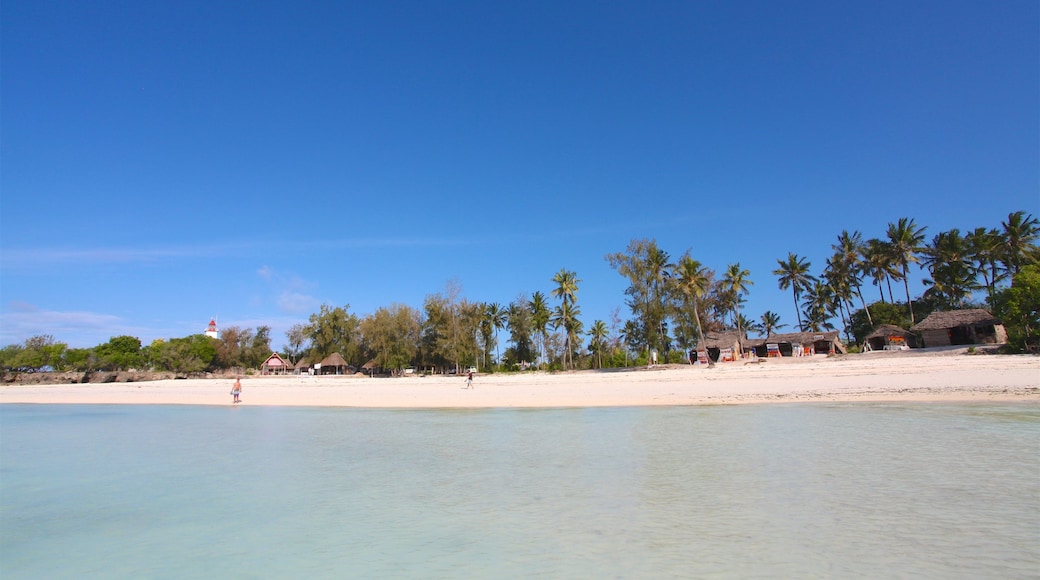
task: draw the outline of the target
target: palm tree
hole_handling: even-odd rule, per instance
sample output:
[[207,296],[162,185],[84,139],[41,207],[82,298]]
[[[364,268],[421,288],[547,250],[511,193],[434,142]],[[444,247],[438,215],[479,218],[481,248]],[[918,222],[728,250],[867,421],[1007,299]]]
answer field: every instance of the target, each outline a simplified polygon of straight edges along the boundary
[[499,364],[501,362],[499,349],[498,332],[500,329],[505,328],[508,317],[508,310],[504,308],[498,303],[491,303],[486,305],[486,311],[485,315],[488,322],[493,327],[494,333],[494,341],[496,348],[496,360]]
[[995,285],[1007,276],[1006,271],[1001,271],[999,266],[1002,247],[1002,239],[999,231],[993,228],[989,229],[979,227],[966,235],[969,248],[969,258],[978,274],[982,276],[987,291],[988,301],[991,308],[994,304]]
[[1037,251],[1036,242],[1040,235],[1040,222],[1031,215],[1021,211],[1009,214],[1007,221],[1002,222],[1003,260],[1006,268],[1012,276],[1018,274],[1022,266],[1037,262]]
[[663,351],[666,342],[664,324],[664,296],[666,287],[675,265],[669,261],[669,254],[658,247],[655,243],[648,251],[646,265],[646,273],[650,289],[651,303],[656,310],[654,315],[649,318],[655,323],[648,330],[650,334],[648,343],[657,345]]
[[581,333],[583,327],[577,317],[581,314],[580,310],[575,304],[567,302],[562,302],[553,311],[550,322],[555,329],[563,329],[565,343],[564,362],[565,368],[573,368],[573,350],[576,343],[577,335]]
[[760,333],[764,331],[764,328],[760,322],[748,318],[743,314],[739,314],[737,318],[737,326],[747,332],[751,332]]
[[606,339],[609,334],[609,330],[605,322],[601,320],[595,320],[592,326],[588,333],[591,339],[591,348],[597,357],[598,368],[602,368],[602,351],[606,345]]
[[848,278],[851,287],[855,288],[855,291],[868,318],[868,322],[873,326],[871,313],[862,296],[862,275],[865,271],[866,267],[863,260],[865,246],[862,240],[862,235],[858,230],[851,233],[844,229],[838,237],[838,245],[832,245],[836,257],[839,257]]
[[863,256],[865,271],[872,277],[874,285],[878,286],[882,304],[886,302],[884,295],[884,283],[887,283],[890,299],[894,302],[891,285],[891,279],[896,273],[893,263],[890,257],[891,252],[889,244],[877,238],[873,238],[867,241],[863,251]]
[[806,319],[802,331],[818,332],[824,329],[833,329],[833,325],[828,321],[833,315],[835,303],[833,294],[829,286],[822,281],[816,280],[808,287],[806,295],[805,308]]
[[929,270],[931,278],[923,282],[929,287],[925,292],[925,296],[934,299],[943,306],[949,308],[961,308],[970,298],[973,292],[981,288],[977,281],[977,270],[973,265],[971,254],[972,248],[967,238],[960,235],[960,231],[956,228],[946,232],[942,232],[933,237],[932,243],[924,248],[922,262]]
[[[826,261],[823,279],[833,295],[834,306],[838,309],[847,338],[851,343],[848,321],[852,318],[851,301],[853,293],[851,279],[856,275],[849,271],[846,263],[840,254],[836,254]],[[848,317],[845,316],[848,310]]]
[[913,219],[903,217],[898,219],[896,223],[889,223],[887,233],[892,251],[893,263],[901,268],[901,276],[904,282],[908,306],[911,318],[911,325],[916,323],[913,310],[913,304],[910,297],[908,281],[909,277],[909,264],[918,262],[917,254],[921,252],[926,227],[918,227]]
[[677,270],[677,286],[680,292],[688,299],[692,306],[698,333],[698,349],[703,347],[705,340],[699,310],[699,300],[706,295],[711,286],[711,277],[708,269],[687,254],[680,259]]
[[576,273],[562,268],[551,280],[558,285],[551,291],[551,295],[561,300],[561,305],[554,311],[554,327],[562,326],[565,331],[565,343],[567,350],[565,354],[571,358],[573,364],[572,339],[576,331],[576,318],[580,313],[575,304],[578,285],[581,280],[576,278]]
[[773,334],[773,331],[788,326],[785,324],[781,324],[779,315],[771,311],[767,311],[760,316],[760,327],[767,338]]
[[776,260],[780,267],[772,272],[778,276],[778,285],[781,290],[792,289],[796,311],[799,321],[799,328],[802,329],[802,321],[799,306],[799,299],[801,292],[809,287],[816,279],[808,273],[812,264],[804,258],[790,252],[786,260]]
[[749,271],[741,268],[739,262],[728,266],[727,270],[722,279],[723,286],[726,294],[730,296],[734,313],[734,322],[738,332],[738,345],[742,352],[743,342],[743,335],[745,328],[741,324],[741,317],[739,307],[742,295],[747,291],[747,287],[754,284],[749,278]]
[[548,330],[551,314],[544,295],[539,291],[535,291],[531,297],[530,306],[532,318],[532,328],[541,335],[542,349],[541,347],[542,354],[548,358],[547,346],[548,336]]

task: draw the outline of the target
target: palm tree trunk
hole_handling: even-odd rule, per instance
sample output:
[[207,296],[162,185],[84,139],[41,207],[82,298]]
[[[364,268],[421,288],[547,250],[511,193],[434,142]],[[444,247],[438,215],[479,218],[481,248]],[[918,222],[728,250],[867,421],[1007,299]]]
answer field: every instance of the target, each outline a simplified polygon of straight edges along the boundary
[[903,270],[903,278],[906,294],[908,307],[910,312],[911,320],[912,325],[916,324],[913,309],[913,304],[910,297],[908,283],[908,269],[904,263]]
[[794,302],[796,309],[796,313],[798,320],[799,326],[799,330],[802,331],[802,322],[800,310],[798,302],[798,290],[796,286],[792,283]]
[[[857,283],[856,286],[856,291],[859,298],[860,298],[861,304],[868,317],[868,321],[873,329],[874,324],[869,309],[865,303],[861,291],[861,285]],[[851,318],[851,312],[850,314],[850,320]]]

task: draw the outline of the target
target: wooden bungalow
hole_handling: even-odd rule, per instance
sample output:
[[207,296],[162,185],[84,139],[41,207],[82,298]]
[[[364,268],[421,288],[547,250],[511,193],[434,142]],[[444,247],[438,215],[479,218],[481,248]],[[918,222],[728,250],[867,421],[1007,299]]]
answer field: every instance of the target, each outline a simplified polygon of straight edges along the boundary
[[272,353],[260,366],[261,375],[279,374],[277,375],[292,373],[293,365],[285,360],[278,353]]
[[839,335],[839,331],[827,331],[823,332],[805,332],[778,334],[771,335],[763,339],[756,339],[745,344],[753,347],[757,355],[762,357],[775,356],[789,357],[794,356],[810,356],[818,353],[825,354],[845,354],[847,350]]
[[1002,323],[986,310],[980,309],[965,309],[961,310],[934,312],[922,321],[911,328],[911,330],[920,333],[925,347],[980,344],[1001,344],[1007,342],[1007,333]]
[[336,375],[353,374],[354,368],[346,362],[344,358],[336,351],[323,359],[316,368],[318,370],[316,374],[327,375],[331,374]]
[[918,348],[918,343],[917,336],[913,333],[896,325],[884,324],[878,327],[870,334],[865,338],[864,343],[868,350],[903,350],[907,348]]

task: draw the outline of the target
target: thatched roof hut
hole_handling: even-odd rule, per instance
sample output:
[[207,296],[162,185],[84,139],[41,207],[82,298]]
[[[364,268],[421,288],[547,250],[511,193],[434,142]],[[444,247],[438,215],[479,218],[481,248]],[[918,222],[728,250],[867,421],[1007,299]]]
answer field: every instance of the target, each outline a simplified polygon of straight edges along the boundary
[[886,324],[882,324],[866,337],[864,341],[867,346],[872,350],[898,350],[902,345],[913,349],[918,346],[917,336],[913,333],[896,325]]
[[261,374],[283,374],[292,373],[293,365],[288,362],[276,353],[272,353],[260,366]]
[[762,339],[757,339],[744,343],[754,347],[758,356],[768,356],[768,344],[775,344],[779,346],[779,350],[782,356],[801,356],[819,353],[834,354],[846,354],[846,348],[841,339],[838,331],[826,331],[822,332],[802,332],[778,334],[774,334]]
[[323,359],[320,363],[320,374],[334,374],[338,375],[343,374],[351,374],[353,367],[347,363],[343,357],[338,352],[334,352]]
[[998,344],[1006,342],[1007,334],[1002,322],[984,309],[963,309],[959,310],[934,312],[910,329],[920,333],[926,347],[957,345],[984,344]]
[[698,345],[698,350],[707,352],[708,357],[712,362],[717,362],[721,359],[726,360],[733,360],[740,355],[741,350],[740,341],[740,334],[736,331],[706,332],[704,342]]

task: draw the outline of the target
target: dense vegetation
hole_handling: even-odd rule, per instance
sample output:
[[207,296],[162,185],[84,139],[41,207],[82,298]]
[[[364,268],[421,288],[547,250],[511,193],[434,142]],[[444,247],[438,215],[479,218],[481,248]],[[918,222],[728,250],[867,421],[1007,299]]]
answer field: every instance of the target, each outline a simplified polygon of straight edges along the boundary
[[[881,323],[908,328],[934,311],[970,307],[989,308],[1008,325],[1010,349],[1035,351],[1040,345],[1040,221],[1020,210],[1009,215],[999,228],[942,231],[926,242],[926,228],[906,217],[889,224],[883,238],[864,239],[860,232],[841,231],[832,247],[833,253],[817,276],[806,258],[790,252],[772,273],[780,290],[790,290],[798,318],[795,325],[784,324],[771,310],[752,320],[741,309],[753,284],[752,274],[735,262],[720,274],[704,266],[687,251],[675,260],[652,239],[632,240],[624,251],[606,255],[609,265],[630,282],[625,294],[631,317],[624,321],[618,308],[608,320],[583,324],[578,296],[581,281],[576,273],[562,268],[553,278],[550,293],[521,294],[507,305],[466,300],[456,284],[449,282],[444,291],[427,297],[420,309],[398,303],[383,307],[362,318],[345,306],[324,305],[304,323],[289,328],[281,354],[291,361],[317,362],[335,352],[357,368],[371,360],[376,367],[395,372],[410,366],[442,370],[474,365],[485,371],[536,367],[561,369],[611,367],[645,364],[651,350],[663,354],[661,361],[682,361],[707,332],[727,330],[768,335],[782,329],[817,331],[841,328],[850,342],[859,342]],[[216,340],[202,335],[158,340],[144,347],[136,337],[120,336],[88,350],[71,348],[49,336],[37,336],[0,350],[0,369],[7,371],[149,369],[188,372],[228,369],[256,369],[271,352],[270,328],[263,326],[256,329],[225,328]],[[926,271],[924,294],[912,298],[909,288],[912,264]],[[868,304],[865,294],[875,293],[879,299]]]

